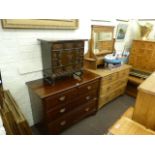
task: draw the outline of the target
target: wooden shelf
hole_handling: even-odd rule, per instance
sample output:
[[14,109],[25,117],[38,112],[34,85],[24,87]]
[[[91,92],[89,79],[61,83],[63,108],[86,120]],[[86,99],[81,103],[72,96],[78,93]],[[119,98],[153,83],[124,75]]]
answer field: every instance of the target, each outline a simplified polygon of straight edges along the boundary
[[102,51],[98,52],[100,53],[95,53],[96,56],[99,56],[112,53],[111,51],[104,50]]
[[93,58],[84,58],[84,60],[93,61],[97,61]]
[[128,79],[130,82],[134,83],[139,85],[140,84],[145,80],[137,77],[131,76],[129,76]]

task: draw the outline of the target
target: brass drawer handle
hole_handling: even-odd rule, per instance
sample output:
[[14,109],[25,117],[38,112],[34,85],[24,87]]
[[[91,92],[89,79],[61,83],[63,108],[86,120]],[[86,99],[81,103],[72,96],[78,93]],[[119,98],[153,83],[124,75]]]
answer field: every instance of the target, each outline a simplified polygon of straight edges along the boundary
[[84,110],[87,112],[91,109],[89,107]]
[[66,123],[66,121],[63,121],[59,124],[62,126],[64,126]]
[[89,86],[87,88],[88,90],[92,90],[90,89],[93,87]]
[[66,108],[61,108],[63,109],[59,109],[61,110],[58,112],[63,113],[66,111]]
[[94,100],[95,101],[98,99],[95,97]]
[[61,96],[59,99],[61,101],[63,101],[67,98],[65,96]]
[[86,100],[90,100],[90,96],[88,96],[87,95]]

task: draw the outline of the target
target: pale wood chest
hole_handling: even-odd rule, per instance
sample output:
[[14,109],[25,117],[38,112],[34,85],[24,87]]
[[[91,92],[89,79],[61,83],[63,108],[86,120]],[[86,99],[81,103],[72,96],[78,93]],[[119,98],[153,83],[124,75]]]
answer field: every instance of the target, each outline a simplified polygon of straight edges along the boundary
[[102,78],[101,82],[100,87],[99,103],[98,108],[100,108],[107,103],[119,96],[123,94],[125,90],[127,84],[129,71],[131,67],[132,66],[127,65],[123,65],[121,66],[116,68],[109,70],[111,69],[105,69],[89,70],[90,71],[96,74],[101,76]]

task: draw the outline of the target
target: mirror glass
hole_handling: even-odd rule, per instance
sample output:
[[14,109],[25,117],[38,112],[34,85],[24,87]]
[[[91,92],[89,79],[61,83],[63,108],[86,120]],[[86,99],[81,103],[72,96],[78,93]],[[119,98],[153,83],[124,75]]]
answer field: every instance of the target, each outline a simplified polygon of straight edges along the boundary
[[112,38],[113,36],[112,32],[94,32],[93,35],[94,39],[93,37],[94,41],[94,48],[95,52],[99,52],[100,49],[99,46],[102,42],[106,41],[110,41],[114,38]]

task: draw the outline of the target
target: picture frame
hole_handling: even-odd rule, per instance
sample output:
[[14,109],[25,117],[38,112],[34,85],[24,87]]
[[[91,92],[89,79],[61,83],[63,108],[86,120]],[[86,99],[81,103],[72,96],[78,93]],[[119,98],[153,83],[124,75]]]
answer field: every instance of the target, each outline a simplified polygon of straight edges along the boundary
[[2,24],[2,27],[5,29],[66,29],[73,30],[78,28],[79,24],[79,20],[77,19],[3,19],[1,20]]
[[118,23],[116,34],[116,40],[121,41],[123,41],[125,37],[128,25],[129,24],[120,23],[119,25]]

